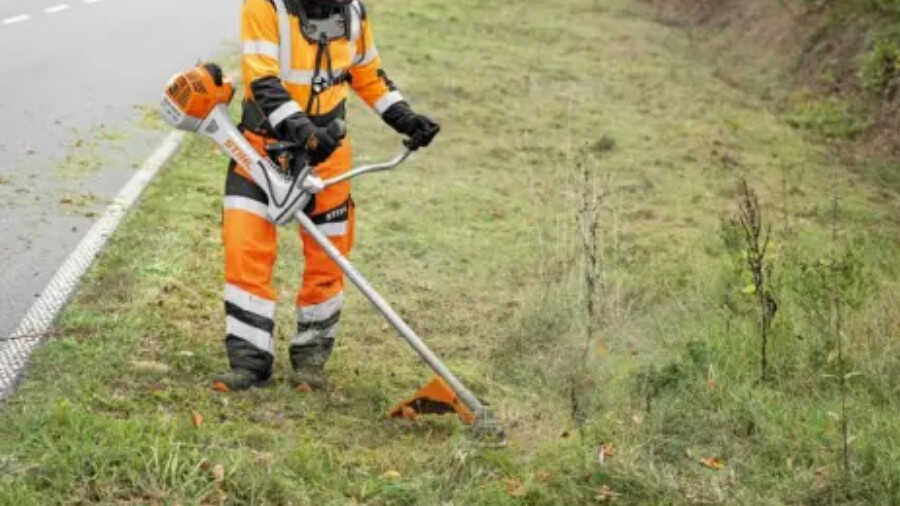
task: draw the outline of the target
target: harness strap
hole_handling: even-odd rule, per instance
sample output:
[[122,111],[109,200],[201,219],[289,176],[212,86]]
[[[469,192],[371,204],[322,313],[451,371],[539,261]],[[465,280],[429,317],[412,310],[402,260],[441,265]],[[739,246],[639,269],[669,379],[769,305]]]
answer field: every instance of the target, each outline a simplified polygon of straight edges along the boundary
[[[318,96],[329,88],[347,82],[353,81],[348,68],[339,75],[334,76],[330,51],[328,47],[328,41],[319,40],[317,44],[317,52],[315,60],[315,66],[310,84],[311,91],[305,111],[312,116],[312,107],[314,102],[318,104]],[[287,7],[284,0],[272,0],[275,6],[278,19],[279,35],[279,61],[282,81],[292,74],[292,48],[290,12]],[[351,66],[359,63],[366,58],[365,38],[362,28],[362,24],[365,14],[360,3],[355,0],[346,10],[349,14],[350,33],[347,34],[348,39],[354,47],[354,57]],[[355,47],[357,39],[362,36],[364,48],[362,55],[356,55]],[[322,56],[327,60],[327,74],[322,76]]]

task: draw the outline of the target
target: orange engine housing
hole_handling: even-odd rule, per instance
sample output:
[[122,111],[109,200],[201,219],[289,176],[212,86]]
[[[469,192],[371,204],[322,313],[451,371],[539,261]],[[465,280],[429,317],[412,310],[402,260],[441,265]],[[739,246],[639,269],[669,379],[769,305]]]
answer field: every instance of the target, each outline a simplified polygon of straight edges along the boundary
[[177,106],[185,115],[203,120],[219,104],[229,104],[234,96],[234,87],[230,78],[224,77],[221,85],[216,84],[214,77],[205,66],[201,65],[192,69],[174,76],[167,87],[165,92],[173,104]]

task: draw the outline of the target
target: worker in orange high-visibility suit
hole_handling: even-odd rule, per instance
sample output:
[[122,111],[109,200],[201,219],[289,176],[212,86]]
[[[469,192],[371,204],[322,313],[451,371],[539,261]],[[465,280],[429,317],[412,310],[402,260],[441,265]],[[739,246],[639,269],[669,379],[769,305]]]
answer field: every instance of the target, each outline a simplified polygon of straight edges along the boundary
[[[242,11],[241,34],[243,47],[242,68],[246,99],[243,107],[242,128],[249,141],[264,155],[264,145],[277,140],[297,143],[319,177],[330,178],[348,171],[351,165],[351,142],[330,125],[344,117],[348,89],[352,89],[395,130],[409,137],[408,146],[413,149],[428,145],[440,129],[434,121],[413,111],[381,68],[381,61],[374,42],[370,18],[361,2],[354,0],[245,0]],[[273,337],[276,294],[271,282],[277,248],[276,227],[266,217],[267,196],[243,168],[232,163],[227,176],[224,214],[226,345],[231,371],[216,378],[216,389],[241,390],[269,382],[272,374],[274,355]],[[318,388],[324,384],[323,369],[333,347],[344,298],[343,274],[309,235],[301,231],[305,264],[302,283],[297,299],[297,331],[289,346],[293,383]],[[353,244],[355,211],[348,181],[330,187],[317,194],[305,211],[343,254],[348,254]]]

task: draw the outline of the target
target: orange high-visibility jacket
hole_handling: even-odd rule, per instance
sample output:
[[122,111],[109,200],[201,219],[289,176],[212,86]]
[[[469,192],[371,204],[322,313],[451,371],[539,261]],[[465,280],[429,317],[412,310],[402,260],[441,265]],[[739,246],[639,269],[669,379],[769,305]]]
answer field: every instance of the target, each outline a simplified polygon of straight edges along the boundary
[[289,0],[245,0],[241,20],[241,35],[243,47],[242,65],[246,96],[257,103],[273,128],[277,131],[280,124],[295,114],[305,113],[312,117],[326,115],[341,106],[351,88],[380,115],[403,98],[381,68],[381,61],[376,47],[370,22],[364,7],[359,1],[353,1],[347,10],[349,19],[346,37],[324,42],[307,40],[300,28],[301,17]]

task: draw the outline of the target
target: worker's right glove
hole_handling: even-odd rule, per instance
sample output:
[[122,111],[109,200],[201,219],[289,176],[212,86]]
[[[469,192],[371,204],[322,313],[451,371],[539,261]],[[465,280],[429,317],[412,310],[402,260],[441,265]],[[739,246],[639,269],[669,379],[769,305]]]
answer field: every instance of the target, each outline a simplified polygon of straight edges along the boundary
[[299,145],[302,153],[310,165],[315,166],[327,160],[340,145],[341,141],[346,135],[346,128],[342,119],[337,119],[324,127],[317,127],[304,113],[296,113],[284,121],[282,125],[284,135],[279,137],[288,139]]
[[313,124],[309,134],[306,137],[306,141],[303,145],[311,165],[315,166],[327,160],[339,146],[342,140],[346,135],[346,129],[342,124],[342,120],[335,120],[326,127],[318,127]]

